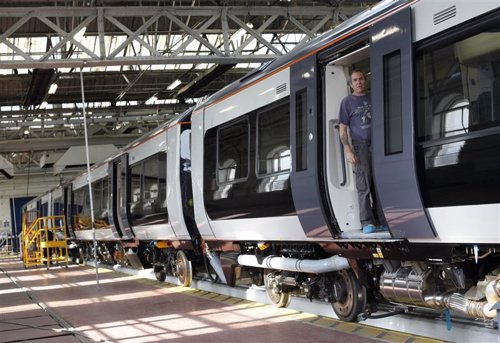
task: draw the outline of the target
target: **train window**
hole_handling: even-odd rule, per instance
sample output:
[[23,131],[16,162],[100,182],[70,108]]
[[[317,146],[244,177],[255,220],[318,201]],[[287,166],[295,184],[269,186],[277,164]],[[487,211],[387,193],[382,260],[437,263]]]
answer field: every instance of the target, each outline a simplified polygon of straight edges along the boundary
[[487,204],[500,202],[498,170],[500,170],[500,135],[499,131],[500,121],[500,36],[498,20],[492,20],[474,28],[467,36],[463,29],[457,38],[446,36],[447,41],[431,41],[418,51],[416,64],[417,88],[417,109],[416,114],[417,158],[420,182],[422,186],[424,201],[427,207]]
[[166,161],[167,157],[166,153],[162,152],[137,163],[132,166],[131,171],[132,178],[131,187],[131,196],[130,211],[133,225],[147,225],[153,222],[160,223],[168,221],[168,216],[166,202],[167,185],[166,178]]
[[307,90],[305,89],[296,93],[296,171],[301,171],[307,169],[307,133],[308,129],[307,124]]
[[88,190],[88,186],[85,186],[73,191],[73,220],[76,230],[82,230],[91,228],[90,203],[90,199]]
[[269,106],[265,110],[258,113],[257,118],[257,137],[258,141],[257,170],[259,175],[280,173],[289,171],[291,167],[290,144],[290,131],[289,108],[289,101],[284,101],[277,105]]
[[417,136],[420,141],[466,134],[471,131],[495,126],[500,123],[500,33],[495,29],[487,32],[483,32],[445,46],[441,45],[437,48],[424,50],[419,54],[417,67],[419,100]]
[[145,201],[144,212],[147,214],[155,214],[166,213],[166,153],[160,153],[149,159],[144,162],[145,167],[144,170],[144,188],[146,193],[144,195],[144,203]]
[[93,182],[92,184],[93,202],[94,216],[96,227],[97,229],[102,228],[109,225],[108,219],[109,211],[109,192],[108,185],[109,177]]
[[141,180],[142,170],[143,164],[140,162],[132,165],[130,172],[130,192],[131,190],[130,199],[130,212],[133,218],[139,216],[141,206],[140,202],[142,190],[141,192]]
[[64,197],[60,196],[54,199],[54,215],[60,215],[64,214],[64,203],[63,198]]
[[218,160],[217,171],[217,179],[218,183],[226,183],[246,179],[248,176],[249,162],[249,126],[248,119],[245,119],[221,128],[218,130],[217,151]]
[[401,67],[401,51],[398,50],[383,57],[384,79],[384,130],[385,152],[386,155],[398,153],[402,152],[403,147],[402,142],[402,112]]

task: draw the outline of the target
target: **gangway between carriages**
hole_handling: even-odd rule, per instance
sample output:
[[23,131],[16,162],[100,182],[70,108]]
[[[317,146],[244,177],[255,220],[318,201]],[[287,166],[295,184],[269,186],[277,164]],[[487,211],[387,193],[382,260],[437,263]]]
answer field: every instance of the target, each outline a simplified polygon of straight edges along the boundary
[[22,255],[24,267],[27,268],[31,266],[46,265],[47,269],[54,263],[58,265],[63,262],[67,268],[68,264],[68,249],[65,216],[48,216],[38,218],[31,223],[28,223],[27,218],[23,218],[22,237]]

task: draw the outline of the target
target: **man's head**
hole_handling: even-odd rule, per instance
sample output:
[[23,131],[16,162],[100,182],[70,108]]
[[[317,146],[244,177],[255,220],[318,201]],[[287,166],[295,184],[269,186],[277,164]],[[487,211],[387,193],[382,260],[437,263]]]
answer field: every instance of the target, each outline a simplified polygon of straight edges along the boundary
[[350,83],[351,87],[353,90],[353,95],[358,95],[356,96],[364,95],[366,92],[366,78],[364,73],[360,70],[355,69],[351,74],[350,79]]

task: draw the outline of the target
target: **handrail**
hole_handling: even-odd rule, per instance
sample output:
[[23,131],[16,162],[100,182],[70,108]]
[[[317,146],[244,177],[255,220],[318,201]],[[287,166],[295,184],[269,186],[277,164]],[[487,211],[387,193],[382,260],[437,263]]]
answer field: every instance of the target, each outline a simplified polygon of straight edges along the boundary
[[342,166],[342,181],[340,184],[340,186],[345,186],[347,183],[347,170],[345,160],[345,154],[340,136],[339,124],[335,124],[334,127],[337,131],[339,131],[338,135],[341,149],[340,150],[341,158],[340,158]]

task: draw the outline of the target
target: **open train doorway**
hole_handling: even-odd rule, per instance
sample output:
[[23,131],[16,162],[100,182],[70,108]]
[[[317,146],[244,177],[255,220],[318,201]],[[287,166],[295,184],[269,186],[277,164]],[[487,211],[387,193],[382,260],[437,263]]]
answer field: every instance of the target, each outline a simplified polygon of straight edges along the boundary
[[324,164],[328,196],[338,225],[342,232],[340,237],[347,238],[362,235],[359,214],[359,207],[353,165],[347,162],[339,132],[339,110],[342,99],[351,93],[350,80],[350,73],[354,70],[360,70],[364,72],[367,78],[367,91],[370,92],[370,72],[369,45],[343,53],[336,54],[334,58],[324,64],[323,71],[323,96],[325,149]]

